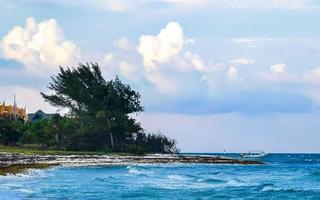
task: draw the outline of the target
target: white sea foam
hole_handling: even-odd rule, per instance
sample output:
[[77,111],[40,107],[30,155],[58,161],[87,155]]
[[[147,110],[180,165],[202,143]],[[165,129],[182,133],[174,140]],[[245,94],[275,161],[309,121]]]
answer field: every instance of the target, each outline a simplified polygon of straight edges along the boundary
[[273,187],[275,186],[271,186],[267,185],[269,186],[265,186],[260,190],[264,192],[271,191],[279,191],[282,189],[278,188]]
[[128,166],[127,169],[129,169],[128,173],[131,174],[141,175],[142,174],[152,174],[155,172],[148,170],[143,169],[139,169],[137,168],[132,166]]
[[228,187],[229,186],[236,187],[248,186],[250,185],[238,179],[233,179],[228,181],[227,182]]
[[13,183],[5,183],[3,184],[0,185],[7,188],[18,188],[23,186],[24,185]]
[[16,189],[16,191],[24,193],[26,193],[30,194],[35,193],[35,191],[27,189]]
[[203,182],[198,182],[183,180],[184,181],[175,180],[175,182],[166,182],[166,181],[159,183],[155,184],[155,185],[157,188],[174,190],[179,189],[201,189],[216,188],[221,186],[219,186],[214,184]]
[[173,180],[183,181],[192,180],[192,179],[186,176],[180,175],[168,175],[167,178]]

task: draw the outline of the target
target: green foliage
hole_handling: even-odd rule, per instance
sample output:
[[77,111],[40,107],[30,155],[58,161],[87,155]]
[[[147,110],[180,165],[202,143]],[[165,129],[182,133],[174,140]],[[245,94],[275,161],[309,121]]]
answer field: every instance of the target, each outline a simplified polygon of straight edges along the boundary
[[143,111],[143,107],[140,104],[140,94],[132,89],[129,85],[123,84],[117,76],[114,80],[106,81],[102,76],[101,71],[98,65],[92,63],[90,64],[79,64],[79,68],[66,69],[60,68],[60,73],[56,76],[52,78],[52,83],[50,83],[49,88],[55,93],[51,95],[41,94],[46,101],[55,106],[68,108],[71,114],[75,116],[87,115],[94,116],[100,111],[104,111],[106,116],[109,118],[115,117],[116,114],[128,114]]
[[0,144],[7,145],[16,145],[18,144],[32,148],[62,150],[85,151],[127,152],[136,154],[153,153],[173,153],[177,152],[175,140],[171,140],[160,134],[146,134],[144,130],[141,126],[130,114],[142,112],[143,108],[140,103],[140,94],[132,89],[129,85],[123,84],[117,76],[114,80],[107,81],[102,77],[99,65],[90,63],[85,65],[79,64],[79,68],[65,69],[61,68],[57,76],[52,77],[52,81],[49,85],[49,89],[53,92],[49,95],[42,93],[41,94],[46,101],[55,106],[66,108],[70,111],[67,116],[61,116],[57,114],[48,119],[40,120],[33,123],[25,123],[12,120],[0,120]]
[[23,130],[23,125],[22,127],[21,122],[14,123],[14,121],[7,119],[2,118],[0,121],[1,126],[0,127],[0,143],[9,146],[16,145],[20,138]]
[[151,133],[147,134],[139,134],[136,140],[136,143],[145,148],[147,152],[154,153],[177,153],[180,151],[179,150],[176,146],[176,141],[174,140],[169,139],[165,136],[160,133],[154,134],[155,133]]

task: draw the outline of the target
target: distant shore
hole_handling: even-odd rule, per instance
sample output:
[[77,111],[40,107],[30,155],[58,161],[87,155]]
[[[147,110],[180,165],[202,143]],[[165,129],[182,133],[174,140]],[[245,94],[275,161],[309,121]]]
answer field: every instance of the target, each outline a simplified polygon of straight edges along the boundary
[[44,168],[57,165],[62,166],[101,166],[122,165],[145,164],[238,164],[242,165],[263,164],[263,162],[258,161],[242,160],[224,157],[216,156],[191,156],[171,154],[161,154],[137,155],[31,155],[11,153],[6,153],[2,152],[0,155],[0,175],[12,174],[21,173],[24,169],[37,168]]

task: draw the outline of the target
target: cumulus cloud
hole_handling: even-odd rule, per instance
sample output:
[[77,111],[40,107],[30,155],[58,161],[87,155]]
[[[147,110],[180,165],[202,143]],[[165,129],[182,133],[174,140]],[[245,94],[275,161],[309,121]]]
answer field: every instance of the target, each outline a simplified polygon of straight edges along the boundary
[[247,65],[254,64],[255,61],[253,59],[249,58],[240,58],[238,59],[237,59],[229,61],[229,63],[234,65],[238,64]]
[[167,63],[171,60],[173,56],[177,55],[183,48],[184,44],[184,35],[183,30],[180,25],[176,22],[169,22],[166,27],[162,29],[158,35],[142,35],[139,40],[139,45],[137,48],[138,52],[142,55],[143,59],[143,64],[147,71],[152,71],[156,70],[156,64]]
[[[190,41],[184,39],[185,37],[182,27],[176,22],[170,22],[166,27],[162,29],[158,35],[144,35],[140,37],[140,42],[137,48],[138,52],[142,55],[145,72],[145,78],[150,82],[155,85],[160,92],[164,94],[173,94],[175,90],[179,90],[180,85],[175,83],[190,78],[186,72],[195,71],[199,72],[201,77],[198,83],[205,82],[207,86],[216,90],[217,87],[226,83],[232,86],[232,82],[238,80],[242,80],[239,75],[239,70],[235,67],[226,68],[224,63],[222,68],[220,64],[215,65],[205,63],[199,55],[189,50],[184,50],[184,44],[188,43],[192,43],[196,40],[194,38]],[[234,60],[230,63],[237,64],[253,64],[255,60],[248,58],[242,58],[240,59]],[[181,73],[185,73],[185,79]],[[169,70],[171,74],[167,74]]]
[[15,26],[8,34],[2,38],[0,45],[2,55],[4,58],[17,60],[25,65],[28,71],[37,74],[43,74],[54,71],[58,68],[58,65],[65,65],[71,63],[78,55],[78,48],[73,42],[65,39],[62,31],[55,19],[45,20],[38,23],[34,18],[30,17],[26,21],[25,27]]
[[270,71],[273,73],[279,74],[283,74],[286,73],[287,69],[287,65],[284,63],[278,63],[276,64],[275,64],[270,67]]
[[[176,83],[170,76],[175,73],[175,70],[184,70],[188,68],[191,64],[193,68],[201,70],[204,66],[199,56],[195,55],[190,52],[184,56],[183,51],[185,40],[184,33],[182,27],[176,22],[169,22],[164,28],[160,30],[159,34],[155,35],[142,35],[139,40],[139,44],[137,48],[138,53],[142,56],[143,60],[144,73],[144,77],[157,88],[158,91],[166,95],[173,94],[177,88]],[[167,74],[167,70],[172,71],[171,75]]]

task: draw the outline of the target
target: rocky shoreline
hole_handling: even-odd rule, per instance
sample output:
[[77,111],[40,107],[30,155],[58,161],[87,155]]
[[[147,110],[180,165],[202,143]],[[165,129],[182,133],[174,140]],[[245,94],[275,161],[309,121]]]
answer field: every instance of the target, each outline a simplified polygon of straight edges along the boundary
[[240,164],[244,165],[259,164],[263,164],[263,162],[257,161],[236,159],[224,157],[214,156],[192,156],[180,155],[168,154],[170,155],[162,154],[153,154],[141,156],[131,155],[28,155],[22,154],[4,153],[0,153],[0,168],[7,167],[14,165],[24,165],[41,164],[50,165],[73,166],[80,166],[103,165],[120,165],[143,164],[168,164],[173,163],[194,164],[198,163],[205,164]]

